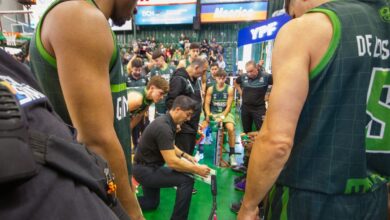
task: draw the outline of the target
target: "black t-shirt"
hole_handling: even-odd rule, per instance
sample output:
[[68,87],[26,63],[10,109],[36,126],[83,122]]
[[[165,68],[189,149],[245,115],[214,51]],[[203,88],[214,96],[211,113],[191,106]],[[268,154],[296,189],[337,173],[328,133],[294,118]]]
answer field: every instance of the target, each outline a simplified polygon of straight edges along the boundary
[[242,98],[243,104],[245,107],[254,108],[264,107],[265,103],[264,99],[269,85],[272,85],[273,83],[271,74],[263,73],[259,74],[254,79],[248,78],[247,74],[240,76],[236,79],[236,83],[240,85],[242,89]]
[[134,159],[136,163],[155,165],[162,166],[165,162],[161,153],[160,150],[169,150],[174,149],[174,143],[176,131],[176,126],[170,114],[168,114],[161,116],[157,118],[149,125],[146,128],[143,132],[139,142],[137,150]]

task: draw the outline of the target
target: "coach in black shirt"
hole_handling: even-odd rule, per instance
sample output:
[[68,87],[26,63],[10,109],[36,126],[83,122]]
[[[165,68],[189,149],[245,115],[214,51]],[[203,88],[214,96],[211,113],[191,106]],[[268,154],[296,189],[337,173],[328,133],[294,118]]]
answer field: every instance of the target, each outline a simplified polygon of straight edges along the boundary
[[266,110],[265,103],[265,96],[267,92],[268,86],[273,84],[271,75],[264,72],[265,71],[259,72],[254,61],[250,61],[246,63],[246,69],[247,73],[243,75],[238,77],[235,82],[235,87],[238,91],[242,97],[241,116],[242,123],[243,129],[245,133],[252,131],[252,124],[254,123],[257,131],[261,128],[262,122],[262,118],[264,115]]
[[[138,198],[141,208],[144,210],[157,209],[160,199],[160,188],[177,186],[175,205],[171,220],[183,220],[187,219],[192,195],[194,180],[190,173],[194,173],[206,177],[210,174],[210,169],[205,165],[197,165],[194,158],[176,147],[174,144],[177,125],[180,125],[190,119],[196,108],[197,102],[186,96],[178,96],[173,103],[172,107],[168,114],[161,116],[156,119],[146,128],[141,137],[134,161],[133,174],[136,180],[142,185],[144,196]],[[182,156],[189,161],[181,160]],[[167,166],[163,166],[166,162]]]
[[202,98],[201,93],[202,89],[201,82],[201,76],[206,72],[208,65],[207,61],[199,58],[195,58],[187,68],[181,68],[177,69],[170,81],[169,92],[166,101],[166,105],[169,110],[172,106],[173,100],[180,95],[184,95],[189,97],[196,101],[196,109],[190,120],[186,122],[181,126],[181,130],[176,136],[176,145],[181,149],[192,156],[194,149],[196,141],[196,134],[198,129],[198,125],[200,118],[202,107]]

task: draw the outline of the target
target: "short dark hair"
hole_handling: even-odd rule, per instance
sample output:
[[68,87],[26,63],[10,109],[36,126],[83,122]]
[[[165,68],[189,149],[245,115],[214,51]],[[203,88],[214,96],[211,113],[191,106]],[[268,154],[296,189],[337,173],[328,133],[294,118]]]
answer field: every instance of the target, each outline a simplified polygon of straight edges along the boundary
[[154,51],[152,55],[152,58],[153,60],[158,58],[161,57],[165,58],[165,57],[161,50],[158,49]]
[[219,69],[216,73],[215,76],[218,77],[226,77],[227,75],[227,74],[223,69]]
[[219,67],[217,63],[213,63],[210,65],[210,69],[215,66],[219,68]]
[[140,68],[144,67],[143,66],[143,63],[141,59],[138,58],[134,59],[131,63],[131,67]]
[[200,49],[200,45],[197,43],[191,43],[189,49]]
[[191,98],[187,96],[183,95],[179,95],[181,96],[176,97],[174,101],[171,109],[173,110],[177,108],[179,108],[184,111],[193,110],[191,111],[196,111],[197,107],[197,102]]

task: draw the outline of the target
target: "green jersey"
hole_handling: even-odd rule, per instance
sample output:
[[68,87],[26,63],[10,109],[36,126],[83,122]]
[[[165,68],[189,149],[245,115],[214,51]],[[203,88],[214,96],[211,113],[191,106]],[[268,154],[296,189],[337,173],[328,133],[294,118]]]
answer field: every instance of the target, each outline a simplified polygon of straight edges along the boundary
[[345,0],[341,1],[331,1],[311,10],[311,12],[320,12],[328,16],[333,25],[333,36],[327,52],[318,66],[311,71],[309,77],[309,92],[298,122],[291,155],[277,181],[278,184],[293,188],[329,194],[346,194],[371,192],[380,187],[386,180],[379,175],[390,176],[390,66],[389,58],[390,54],[390,27],[389,6],[385,1],[368,1]]
[[[150,73],[150,77],[152,77],[156,75],[158,75],[164,78],[169,83],[172,76],[176,69],[174,66],[167,65],[165,69],[155,68],[152,69]],[[165,102],[166,102],[166,98],[165,96],[162,100],[155,104],[157,113],[161,115],[161,114],[165,114],[167,110]]]
[[133,116],[143,111],[149,106],[153,103],[153,101],[146,98],[146,88],[145,88],[142,90],[141,91],[137,89],[128,88],[128,93],[132,92],[136,92],[140,94],[142,97],[142,103],[140,107],[139,108],[132,111],[130,111],[131,116]]
[[214,86],[216,83],[216,81],[214,77],[210,75],[210,77],[209,75],[206,81],[206,90],[210,87]]
[[[41,41],[41,33],[40,33],[43,21],[48,12],[63,1],[57,0],[49,7],[42,17],[37,27],[37,29],[31,41],[30,50],[31,67],[45,93],[53,105],[55,110],[66,123],[72,124],[65,102],[59,81],[56,59],[47,52]],[[126,86],[127,74],[124,73],[119,54],[119,50],[116,44],[114,33],[113,38],[115,42],[115,50],[111,59],[109,76],[110,80],[112,100],[112,104],[114,109],[114,127],[119,140],[126,155],[126,159],[128,162],[129,173],[131,167],[130,158],[131,154],[130,143],[130,120],[128,110]],[[91,0],[87,1],[93,4]]]
[[229,86],[225,84],[222,90],[218,90],[217,86],[214,83],[212,94],[211,93],[210,109],[211,113],[216,114],[222,113],[226,108],[229,94],[228,95]]

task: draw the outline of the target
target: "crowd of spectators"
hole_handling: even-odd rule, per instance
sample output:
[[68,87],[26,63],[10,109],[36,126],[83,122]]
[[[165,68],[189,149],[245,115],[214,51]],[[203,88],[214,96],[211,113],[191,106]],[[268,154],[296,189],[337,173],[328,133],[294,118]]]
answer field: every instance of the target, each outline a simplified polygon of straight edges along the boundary
[[[159,49],[164,55],[168,64],[175,66],[177,66],[180,60],[188,58],[189,48],[191,43],[189,38],[182,33],[179,38],[177,43],[163,43],[156,41],[155,37],[148,37],[145,39],[139,39],[135,41],[128,47],[121,50],[122,63],[126,66],[133,56],[137,56],[143,59],[147,65],[154,50]],[[217,43],[215,38],[212,38],[210,42],[207,38],[201,41],[200,46],[200,57],[206,58],[209,62],[209,64],[217,63],[221,69],[226,69],[226,64],[224,56],[224,50],[223,46]]]

